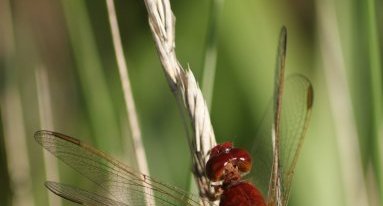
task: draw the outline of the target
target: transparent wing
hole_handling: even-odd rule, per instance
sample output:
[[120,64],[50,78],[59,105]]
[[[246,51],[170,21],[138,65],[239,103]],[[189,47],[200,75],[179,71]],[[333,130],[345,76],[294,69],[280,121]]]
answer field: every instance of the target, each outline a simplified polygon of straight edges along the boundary
[[265,116],[264,120],[261,124],[260,129],[257,133],[252,151],[253,161],[253,167],[252,171],[255,184],[259,187],[265,196],[267,195],[268,202],[274,202],[281,198],[279,187],[281,183],[280,164],[280,127],[279,127],[281,119],[282,100],[284,88],[285,59],[286,55],[287,33],[286,27],[283,27],[280,33],[275,74],[274,91],[272,103]]
[[280,35],[277,58],[277,64],[275,74],[275,82],[273,108],[273,113],[272,136],[273,158],[271,178],[268,195],[268,201],[270,205],[282,206],[283,199],[282,190],[282,184],[281,161],[280,155],[281,151],[281,137],[280,139],[281,128],[282,100],[284,96],[284,87],[285,65],[287,42],[287,29],[283,26],[280,33]]
[[288,202],[292,180],[296,164],[303,142],[311,114],[313,99],[313,89],[309,80],[305,77],[301,75],[294,75],[290,77],[285,81],[284,77],[287,36],[287,31],[284,26],[281,31],[278,49],[277,62],[277,66],[275,76],[275,84],[273,100],[268,109],[257,133],[252,150],[253,166],[251,175],[255,184],[267,197],[269,205],[286,206]]
[[[301,75],[294,75],[287,78],[286,82],[281,114],[280,133],[280,171],[282,178],[283,201],[286,203],[282,205],[287,205],[288,198],[290,191],[291,183],[294,173],[295,168],[300,152],[308,125],[311,113],[313,98],[313,90],[310,81],[305,77]],[[251,153],[253,160],[253,167],[250,175],[255,185],[261,190],[264,195],[268,195],[271,179],[273,160],[272,133],[272,125],[274,114],[272,105],[270,105],[266,112],[256,135]]]
[[105,206],[127,206],[127,204],[122,203],[103,196],[98,194],[89,192],[69,185],[61,184],[61,183],[46,181],[45,185],[50,191],[59,196],[73,202],[83,205]]
[[252,180],[255,185],[262,193],[265,198],[268,196],[269,185],[271,180],[271,176],[273,157],[272,139],[271,137],[272,133],[272,129],[273,111],[272,104],[269,105],[262,119],[262,121],[257,130],[256,137],[255,135],[253,146],[251,150],[252,164],[253,165],[249,176]]
[[281,126],[280,124],[281,131],[280,136],[281,148],[280,146],[281,152],[280,156],[281,162],[282,186],[283,196],[283,205],[287,205],[290,193],[291,184],[297,161],[299,157],[302,146],[308,126],[311,114],[313,103],[313,88],[311,82],[305,77],[301,75],[295,75],[288,78],[286,82],[285,93],[283,100],[281,120]]
[[[34,136],[37,142],[47,150],[68,165],[103,189],[106,193],[104,196],[127,205],[145,205],[153,203],[155,201],[157,205],[182,205],[195,206],[199,205],[199,198],[179,189],[160,182],[143,174],[137,172],[102,152],[92,147],[82,143],[76,139],[59,133],[48,131],[37,131]],[[79,196],[73,195],[72,199]],[[145,199],[148,195],[151,199]]]

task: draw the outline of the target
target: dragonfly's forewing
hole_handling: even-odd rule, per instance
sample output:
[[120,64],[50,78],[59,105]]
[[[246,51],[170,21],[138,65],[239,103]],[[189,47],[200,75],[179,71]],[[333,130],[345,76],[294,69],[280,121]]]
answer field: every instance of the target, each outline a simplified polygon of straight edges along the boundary
[[268,193],[271,176],[273,156],[272,141],[271,136],[273,113],[272,104],[270,104],[263,117],[262,121],[257,130],[256,136],[255,137],[253,146],[251,150],[252,164],[252,168],[249,176],[252,180],[255,185],[262,193],[264,197],[267,197]]
[[127,204],[122,203],[109,198],[103,196],[99,194],[93,193],[68,185],[62,184],[61,183],[46,181],[45,185],[50,191],[59,196],[70,201],[83,205],[104,206],[127,206]]
[[[290,186],[292,177],[297,159],[299,155],[299,150],[301,147],[304,139],[304,135],[307,128],[311,111],[312,99],[312,86],[308,79],[300,75],[294,75],[288,77],[286,81],[285,92],[285,96],[283,102],[281,121],[281,144],[280,148],[281,152],[281,168],[284,179],[283,184],[285,187]],[[267,195],[268,193],[271,175],[273,159],[272,136],[272,130],[273,112],[272,105],[270,105],[267,110],[264,116],[261,124],[257,132],[253,147],[251,151],[251,155],[253,160],[253,167],[250,175],[253,180],[255,185],[261,190],[263,194]]]
[[285,90],[285,94],[283,98],[283,102],[281,120],[280,129],[281,127],[280,139],[281,145],[280,147],[281,151],[280,155],[281,163],[282,184],[283,200],[283,205],[287,205],[296,164],[299,157],[302,146],[308,126],[311,114],[313,103],[313,88],[309,80],[305,77],[301,75],[295,75],[287,78]]
[[271,179],[269,188],[268,201],[270,205],[282,206],[281,204],[282,200],[282,176],[280,168],[281,168],[280,149],[281,142],[280,141],[280,129],[282,109],[282,101],[284,94],[285,61],[286,57],[287,35],[287,29],[284,27],[282,27],[280,34],[277,57],[277,62],[275,74],[275,80],[273,104],[273,110],[272,135],[272,139],[273,157]]
[[274,93],[273,96],[272,103],[267,111],[263,121],[261,124],[256,136],[252,150],[253,163],[252,176],[256,185],[263,193],[267,198],[269,205],[273,205],[281,199],[281,189],[280,159],[280,126],[283,94],[284,90],[284,86],[285,60],[286,54],[287,32],[285,27],[283,27],[280,34],[277,57],[277,63],[275,73]]
[[310,81],[305,77],[301,75],[296,75],[290,76],[285,82],[284,75],[284,61],[286,53],[286,40],[287,34],[285,28],[282,28],[278,50],[276,76],[274,95],[273,102],[268,109],[258,130],[251,153],[253,158],[253,167],[251,176],[256,186],[261,190],[263,194],[268,196],[268,205],[287,205],[291,182],[296,164],[310,117],[313,100],[313,90]]
[[[146,205],[151,202],[156,202],[156,205],[182,205],[195,206],[199,205],[199,198],[188,193],[180,189],[167,185],[145,175],[135,171],[104,153],[90,146],[84,144],[76,139],[59,133],[48,131],[39,131],[35,133],[35,138],[37,142],[54,155],[65,163],[96,184],[105,192],[104,197],[111,200],[128,205]],[[56,192],[67,193],[61,195],[66,197],[71,200],[82,197],[73,193],[65,192],[70,190],[68,190],[61,186],[51,188],[56,188]],[[150,200],[145,199],[149,196]]]

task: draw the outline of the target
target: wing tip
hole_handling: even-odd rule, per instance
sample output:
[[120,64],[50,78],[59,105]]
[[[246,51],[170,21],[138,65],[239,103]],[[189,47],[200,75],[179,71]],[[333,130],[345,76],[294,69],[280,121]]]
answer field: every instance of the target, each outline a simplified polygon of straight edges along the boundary
[[76,189],[72,187],[71,186],[62,184],[57,182],[51,181],[45,181],[45,183],[44,184],[47,189],[56,195],[60,197],[75,203],[79,204],[83,204],[84,202],[77,198],[73,197],[72,197],[64,192],[65,189],[69,188]]
[[56,138],[64,140],[70,142],[74,144],[79,145],[81,144],[80,140],[77,139],[60,133],[52,131],[46,130],[39,130],[35,132],[34,135],[35,140],[40,144],[42,144],[44,141],[44,139],[54,139]]
[[283,25],[280,32],[280,43],[283,47],[284,54],[286,53],[287,43],[287,27],[284,25]]
[[307,91],[307,109],[310,110],[312,109],[314,100],[314,95],[313,86],[310,84]]
[[51,134],[51,132],[46,130],[39,130],[35,132],[34,135],[35,140],[40,144],[42,143],[42,138],[47,134]]

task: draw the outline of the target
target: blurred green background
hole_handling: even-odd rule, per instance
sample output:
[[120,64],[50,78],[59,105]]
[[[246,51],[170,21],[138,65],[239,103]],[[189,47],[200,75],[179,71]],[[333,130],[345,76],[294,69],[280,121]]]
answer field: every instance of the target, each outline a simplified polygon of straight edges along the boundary
[[[334,206],[345,205],[382,205],[382,142],[382,57],[383,1],[334,0],[218,1],[224,5],[216,15],[216,26],[210,23],[213,1],[193,0],[195,1],[171,1],[176,20],[176,49],[178,58],[185,68],[188,64],[200,83],[203,78],[204,57],[207,45],[217,41],[217,64],[212,97],[211,117],[216,136],[218,141],[234,141],[239,146],[251,145],[257,129],[272,93],[277,42],[280,28],[284,24],[288,30],[287,73],[300,73],[306,75],[313,83],[315,95],[314,106],[311,122],[297,167],[291,197],[290,205]],[[0,124],[0,205],[48,205],[48,193],[42,184],[46,179],[42,149],[34,140],[33,133],[42,128],[47,128],[73,136],[98,148],[135,167],[122,91],[110,33],[106,3],[102,0],[0,0],[1,119]],[[177,105],[164,76],[148,24],[146,8],[143,1],[115,0],[119,24],[151,176],[187,190],[190,180],[190,156],[181,117]],[[83,185],[84,179],[64,165],[59,164],[61,182]],[[41,94],[48,96],[49,104],[39,103]],[[51,112],[51,120],[42,120],[46,114]],[[217,35],[210,39],[208,34],[213,31]]]

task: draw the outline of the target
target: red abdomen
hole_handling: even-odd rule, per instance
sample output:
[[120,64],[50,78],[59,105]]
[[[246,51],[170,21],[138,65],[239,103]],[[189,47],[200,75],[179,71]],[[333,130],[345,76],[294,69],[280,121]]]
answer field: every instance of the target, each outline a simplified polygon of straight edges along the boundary
[[222,195],[221,196],[220,202],[220,206],[266,206],[265,202],[262,195],[259,190],[252,185],[252,184],[245,182],[239,182],[239,183],[232,185],[225,189]]

